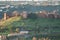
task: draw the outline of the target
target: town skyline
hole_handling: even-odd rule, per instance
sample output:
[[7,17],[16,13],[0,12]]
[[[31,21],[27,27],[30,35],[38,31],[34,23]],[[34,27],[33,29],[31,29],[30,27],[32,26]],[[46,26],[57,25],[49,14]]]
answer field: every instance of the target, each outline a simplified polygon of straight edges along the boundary
[[55,1],[60,1],[60,0],[0,0],[1,1],[52,1],[50,2]]

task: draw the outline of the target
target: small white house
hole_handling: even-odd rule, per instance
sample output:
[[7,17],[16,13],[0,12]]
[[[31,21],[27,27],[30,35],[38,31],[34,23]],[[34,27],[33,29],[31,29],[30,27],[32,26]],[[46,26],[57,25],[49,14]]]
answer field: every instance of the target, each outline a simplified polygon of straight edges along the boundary
[[20,34],[28,34],[30,32],[28,31],[20,31]]

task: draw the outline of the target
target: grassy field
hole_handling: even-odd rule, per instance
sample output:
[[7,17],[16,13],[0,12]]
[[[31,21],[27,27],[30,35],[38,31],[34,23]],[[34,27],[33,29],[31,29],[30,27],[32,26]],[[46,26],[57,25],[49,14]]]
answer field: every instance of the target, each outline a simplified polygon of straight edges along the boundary
[[[60,32],[59,29],[60,31],[59,27],[60,29],[60,19],[53,19],[49,18],[51,19],[47,18],[40,18],[34,19],[26,18],[28,19],[23,19],[20,17],[14,17],[10,18],[5,21],[1,21],[0,24],[0,33],[10,33],[10,29],[12,32],[13,30],[16,31],[16,28],[21,27],[23,27],[24,30],[28,30],[40,32],[49,32],[49,31],[54,32]],[[2,30],[4,31],[1,31]],[[45,30],[46,30],[47,31],[45,31]]]

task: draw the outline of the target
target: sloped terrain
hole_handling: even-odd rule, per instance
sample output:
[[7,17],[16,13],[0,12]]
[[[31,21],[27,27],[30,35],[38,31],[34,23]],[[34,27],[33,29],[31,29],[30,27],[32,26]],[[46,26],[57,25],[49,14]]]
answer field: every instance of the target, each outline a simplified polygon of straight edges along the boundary
[[[10,29],[11,31],[16,31],[16,28],[20,28],[20,31],[22,27],[24,30],[33,31],[33,32],[30,33],[33,34],[35,31],[36,33],[44,34],[44,33],[47,33],[47,34],[54,34],[55,35],[56,32],[56,36],[58,34],[59,35],[60,31],[59,30],[60,30],[60,19],[38,18],[37,19],[30,19],[30,18],[27,18],[27,19],[22,19],[21,17],[13,17],[6,20],[6,21],[2,21],[0,22],[0,34],[2,32],[4,33],[4,32],[7,33],[7,32],[10,33]],[[6,28],[8,29],[6,30]],[[1,31],[2,29],[3,31]],[[6,31],[8,31],[6,32]],[[6,31],[5,30],[6,30]]]

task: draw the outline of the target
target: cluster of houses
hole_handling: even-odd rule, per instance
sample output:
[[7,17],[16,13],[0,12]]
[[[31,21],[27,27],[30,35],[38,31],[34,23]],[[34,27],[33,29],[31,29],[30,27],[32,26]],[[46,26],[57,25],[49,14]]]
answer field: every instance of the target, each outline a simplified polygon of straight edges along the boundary
[[5,20],[9,18],[14,17],[21,16],[23,18],[27,18],[27,13],[28,12],[24,11],[21,13],[18,12],[18,11],[14,11],[10,14],[9,14],[5,12],[4,14],[4,18],[3,19]]
[[39,14],[38,12],[38,16],[44,18],[60,18],[60,14],[56,11],[58,10],[51,11],[53,12],[48,12],[44,10],[42,12],[41,10]]
[[[39,18],[60,18],[60,14],[57,12],[57,10],[55,10],[51,12],[48,12],[44,10],[37,13],[34,13],[35,14],[37,15],[37,17],[39,17]],[[24,11],[21,13],[17,11],[13,11],[10,15],[7,13],[6,12],[4,13],[4,20],[5,20],[11,17],[14,17],[14,16],[21,16],[22,18],[28,18],[29,15],[30,14],[32,15],[33,13],[32,14],[27,12],[27,11]],[[33,16],[32,17],[33,17]]]

